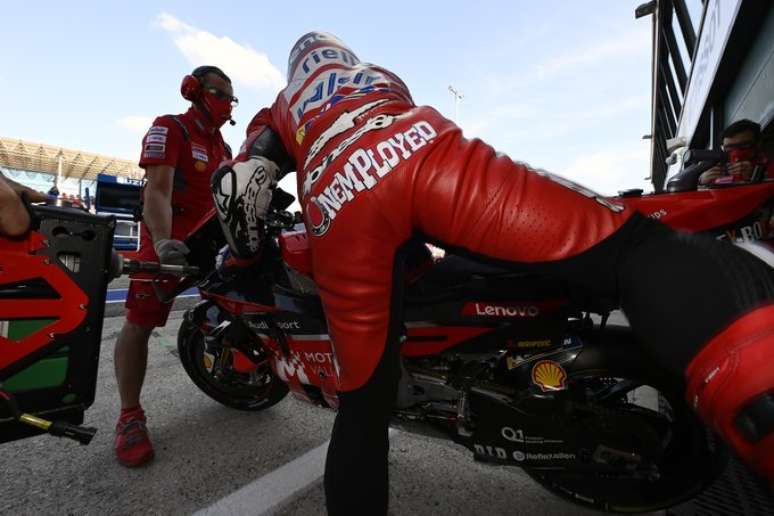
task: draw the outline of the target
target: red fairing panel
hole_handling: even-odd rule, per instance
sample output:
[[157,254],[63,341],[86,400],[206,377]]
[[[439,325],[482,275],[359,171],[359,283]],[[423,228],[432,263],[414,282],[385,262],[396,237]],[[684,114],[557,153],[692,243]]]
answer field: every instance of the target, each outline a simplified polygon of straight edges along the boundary
[[302,340],[296,340],[289,336],[287,343],[290,350],[289,356],[285,356],[274,341],[267,338],[275,347],[272,365],[275,372],[280,379],[286,382],[296,395],[310,401],[302,385],[313,385],[320,388],[326,401],[334,408],[338,406],[336,394],[336,370],[335,359],[331,349],[331,344],[327,336],[320,336],[319,340],[311,340],[308,336]]
[[256,313],[271,312],[276,311],[275,307],[231,298],[202,290],[201,293],[202,298],[211,300],[230,313],[237,315]]
[[618,199],[614,200],[641,212],[645,215],[658,220],[675,229],[698,232],[733,223],[742,218],[774,197],[774,181],[759,184],[729,188],[718,188],[687,192]]
[[479,327],[450,327],[426,326],[424,327],[412,327],[408,329],[408,340],[401,346],[401,355],[408,357],[414,357],[432,355],[444,352],[463,342],[490,332],[495,328]]
[[311,252],[308,238],[306,230],[282,233],[279,239],[283,260],[291,267],[302,274],[313,277]]

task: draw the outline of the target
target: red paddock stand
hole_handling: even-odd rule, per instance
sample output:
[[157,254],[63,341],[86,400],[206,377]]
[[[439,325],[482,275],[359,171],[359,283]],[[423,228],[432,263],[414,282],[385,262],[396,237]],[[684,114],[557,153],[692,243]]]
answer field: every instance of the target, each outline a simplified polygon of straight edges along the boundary
[[112,217],[93,215],[76,208],[36,206],[33,230],[21,239],[0,238],[0,394],[0,443],[46,432],[88,442],[90,430],[71,426],[82,423],[84,411],[94,402],[106,290],[110,277],[112,242],[115,222]]

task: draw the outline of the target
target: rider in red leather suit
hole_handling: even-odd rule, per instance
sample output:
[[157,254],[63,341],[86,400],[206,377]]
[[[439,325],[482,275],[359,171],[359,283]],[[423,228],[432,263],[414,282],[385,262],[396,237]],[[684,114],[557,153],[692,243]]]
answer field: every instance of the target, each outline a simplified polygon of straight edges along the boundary
[[721,432],[745,459],[770,477],[774,477],[774,379],[771,367],[774,351],[774,279],[764,263],[729,245],[699,236],[681,235],[573,183],[511,160],[481,141],[464,139],[459,128],[430,107],[416,107],[403,81],[385,69],[361,62],[335,35],[311,32],[295,43],[288,62],[288,83],[271,108],[260,111],[249,125],[247,139],[236,160],[213,176],[215,203],[235,255],[248,258],[261,247],[256,227],[268,206],[269,189],[285,170],[296,169],[298,192],[312,246],[314,274],[326,312],[339,375],[339,407],[327,459],[325,485],[328,510],[333,514],[374,514],[387,510],[387,428],[400,374],[398,347],[401,283],[392,279],[401,273],[402,260],[395,258],[403,244],[417,236],[456,252],[526,270],[550,274],[619,298],[634,330],[675,377],[687,379],[689,399],[708,423]]

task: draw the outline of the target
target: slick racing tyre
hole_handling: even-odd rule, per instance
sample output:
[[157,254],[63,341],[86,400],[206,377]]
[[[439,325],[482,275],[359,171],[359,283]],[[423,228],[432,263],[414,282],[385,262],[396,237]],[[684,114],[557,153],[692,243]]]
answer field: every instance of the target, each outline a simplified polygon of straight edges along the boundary
[[[525,469],[530,476],[551,492],[574,503],[603,511],[629,513],[653,511],[676,505],[693,498],[715,481],[727,463],[728,455],[712,434],[695,416],[683,399],[681,388],[668,382],[655,364],[627,343],[590,346],[586,361],[579,357],[575,367],[569,370],[566,395],[581,408],[576,415],[577,423],[596,437],[582,453],[586,456],[584,467],[577,469]],[[616,456],[610,449],[627,451]]]
[[276,377],[267,362],[260,364],[255,371],[247,373],[238,372],[234,365],[233,348],[220,341],[207,345],[204,333],[189,319],[190,311],[184,319],[178,334],[178,347],[179,357],[186,372],[200,390],[216,401],[228,407],[246,411],[258,411],[266,409],[281,401],[288,393],[288,387]]

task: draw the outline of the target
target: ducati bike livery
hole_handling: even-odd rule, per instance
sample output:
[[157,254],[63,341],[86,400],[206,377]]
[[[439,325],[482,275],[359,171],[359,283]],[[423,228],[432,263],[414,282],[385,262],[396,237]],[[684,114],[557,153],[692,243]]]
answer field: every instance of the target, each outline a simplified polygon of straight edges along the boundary
[[[406,264],[404,290],[401,344],[402,374],[393,412],[393,427],[450,440],[471,450],[476,460],[521,467],[544,488],[577,504],[614,512],[652,511],[677,504],[699,494],[725,467],[726,452],[683,401],[685,386],[667,377],[626,326],[608,322],[618,303],[556,280],[492,266],[451,254],[434,261],[423,242],[412,242],[399,253]],[[216,254],[225,241],[213,212],[205,218],[186,242],[192,251],[188,261],[206,273],[187,277],[178,289],[198,285],[202,300],[186,313],[178,335],[178,353],[188,375],[204,393],[226,406],[249,411],[263,410],[281,401],[289,393],[316,406],[336,408],[336,361],[313,276],[308,238],[299,216],[284,211],[294,198],[278,190],[264,224],[264,249],[256,265],[227,274],[214,269]],[[713,163],[707,162],[689,171],[694,175],[663,194],[642,196],[638,191],[628,191],[610,201],[628,205],[677,229],[709,233],[734,242],[757,240],[765,244],[774,237],[774,181],[695,191],[695,179]]]

